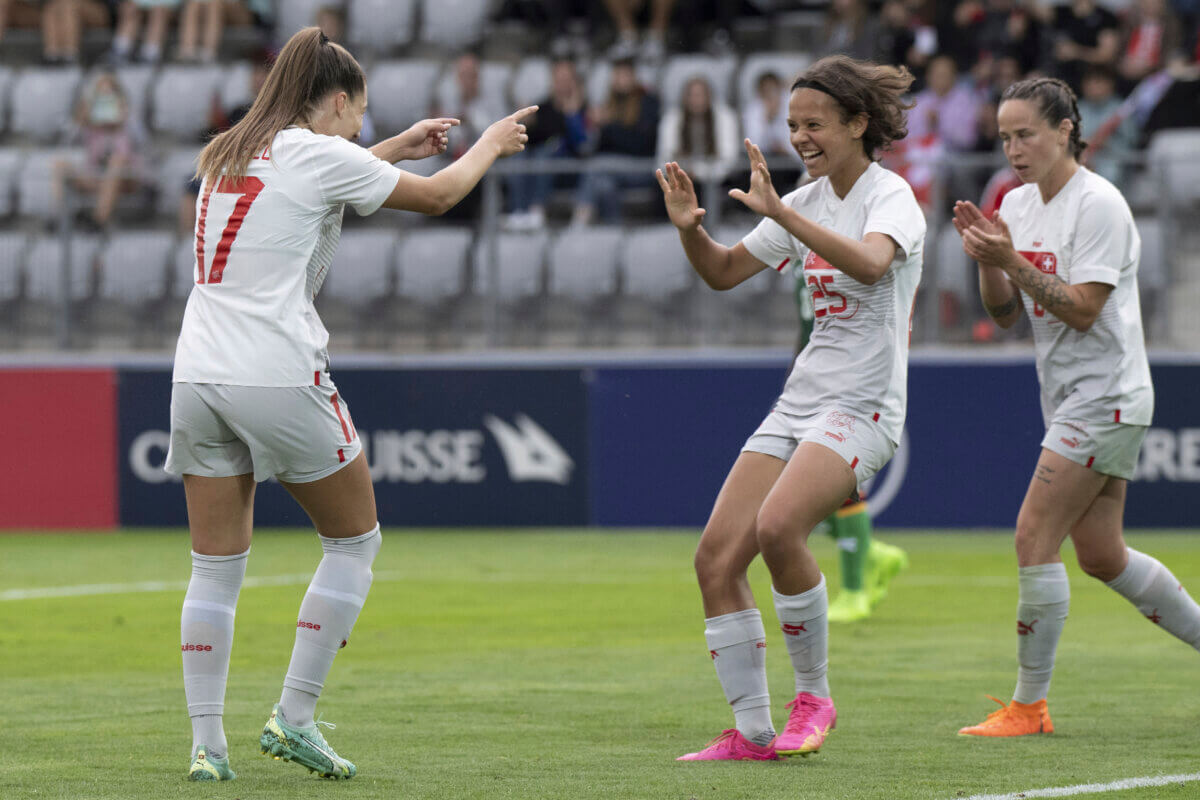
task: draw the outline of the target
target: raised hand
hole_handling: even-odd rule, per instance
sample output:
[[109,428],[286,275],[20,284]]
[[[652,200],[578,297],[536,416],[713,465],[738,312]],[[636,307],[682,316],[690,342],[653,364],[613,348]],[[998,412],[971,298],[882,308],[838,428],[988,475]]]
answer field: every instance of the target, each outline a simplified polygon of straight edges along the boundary
[[531,115],[538,110],[537,104],[519,110],[497,121],[488,127],[481,136],[481,140],[486,140],[498,147],[498,157],[507,157],[524,150],[528,139],[526,127],[521,121]]
[[998,232],[996,225],[984,215],[980,209],[973,203],[969,201],[957,201],[955,204],[953,222],[956,229],[961,236],[967,228],[975,227],[984,233],[993,234]]
[[656,177],[663,192],[666,209],[671,222],[680,229],[688,229],[698,227],[706,213],[705,209],[699,207],[696,193],[690,177],[676,162],[669,162],[661,169],[656,170]]
[[460,120],[453,118],[437,118],[423,120],[415,124],[401,135],[405,151],[403,157],[408,160],[417,160],[445,153],[448,145],[448,131],[452,127],[460,124]]
[[750,162],[751,172],[751,180],[749,192],[735,189],[729,191],[729,196],[741,202],[757,214],[767,217],[775,217],[782,211],[783,203],[773,186],[765,158],[759,148],[747,138],[744,142]]
[[1010,232],[1004,220],[996,213],[991,220],[983,219],[987,224],[987,230],[981,225],[972,225],[961,231],[964,249],[968,255],[984,266],[1003,268],[1011,259],[1014,249]]

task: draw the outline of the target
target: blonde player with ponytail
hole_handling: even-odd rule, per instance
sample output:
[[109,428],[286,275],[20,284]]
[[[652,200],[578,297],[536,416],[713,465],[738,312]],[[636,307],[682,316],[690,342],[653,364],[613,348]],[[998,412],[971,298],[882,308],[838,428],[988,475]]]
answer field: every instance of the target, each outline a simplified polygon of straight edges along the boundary
[[174,363],[168,471],[182,476],[188,510],[193,567],[180,621],[185,694],[194,732],[190,780],[232,780],[222,720],[235,610],[250,547],[255,483],[275,476],[308,514],[319,533],[324,554],[299,610],[293,651],[281,696],[260,736],[261,751],[300,764],[325,777],[351,778],[357,768],[327,745],[314,720],[314,709],[335,655],[346,642],[366,598],[381,537],[370,475],[348,407],[330,377],[326,331],[312,304],[330,268],[347,203],[363,216],[384,207],[439,215],[461,201],[497,159],[523,150],[527,137],[520,120],[537,108],[530,107],[493,123],[462,158],[428,178],[398,170],[391,162],[444,152],[453,119],[426,120],[368,150],[356,144],[368,101],[365,73],[350,53],[313,27],[300,30],[284,45],[248,115],[205,147],[199,158],[194,284],[186,308]]

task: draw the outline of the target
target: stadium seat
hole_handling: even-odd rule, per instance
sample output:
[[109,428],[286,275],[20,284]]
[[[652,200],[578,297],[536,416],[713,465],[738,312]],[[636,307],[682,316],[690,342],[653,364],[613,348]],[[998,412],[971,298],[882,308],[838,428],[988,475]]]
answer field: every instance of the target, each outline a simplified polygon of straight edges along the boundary
[[1200,149],[1200,128],[1161,130],[1152,136],[1147,147],[1147,156],[1152,169],[1173,202],[1191,204],[1200,201],[1200,162],[1195,158]]
[[423,60],[378,61],[368,74],[368,85],[370,112],[380,138],[385,138],[406,129],[415,122],[426,117],[430,111],[433,89],[442,66],[437,61]]
[[550,301],[548,308],[548,326],[552,332],[565,331],[570,335],[571,343],[592,344],[598,323],[610,310],[619,285],[618,258],[623,231],[618,227],[572,227],[565,229],[555,240],[550,248],[548,286]]
[[83,150],[77,148],[43,148],[28,151],[24,156],[24,163],[20,166],[17,180],[18,210],[20,215],[28,217],[48,217],[56,211],[53,194],[53,183],[54,163],[59,160],[66,160],[78,165],[82,164],[85,158]]
[[0,65],[0,135],[3,135],[7,130],[8,123],[10,102],[9,101],[11,85],[14,79],[14,73],[12,69],[6,66]]
[[0,148],[0,218],[7,217],[17,209],[16,191],[18,174],[24,158],[22,149],[17,148]]
[[[124,65],[116,69],[116,77],[128,99],[130,117],[141,130],[146,127],[150,88],[153,84],[156,76],[156,68],[151,65]],[[85,86],[92,76],[88,76]]]
[[225,67],[218,89],[220,106],[227,111],[252,102],[254,98],[252,82],[253,66],[248,60],[243,60],[230,63]]
[[1138,279],[1140,288],[1164,289],[1170,282],[1170,269],[1167,260],[1165,237],[1161,221],[1155,216],[1140,216],[1134,219],[1142,243]]
[[168,65],[162,69],[152,88],[151,127],[157,132],[169,134],[183,140],[194,141],[209,127],[212,101],[223,81],[224,70],[218,66]]
[[521,60],[513,73],[511,83],[511,103],[514,110],[537,103],[548,97],[551,85],[550,59],[540,56],[531,56]]
[[542,326],[545,260],[549,236],[544,230],[532,233],[501,232],[496,235],[494,258],[490,242],[486,236],[477,241],[474,258],[474,293],[486,318],[488,304],[494,304],[497,319],[502,322],[499,329],[500,340],[491,344],[530,345],[539,343],[543,332]]
[[[718,292],[709,290],[701,283],[698,303],[705,318],[720,321],[711,335],[721,342],[740,345],[791,345],[796,341],[798,318],[794,292],[795,278],[790,270],[780,273],[773,269],[766,268],[732,289]],[[733,247],[755,228],[758,221],[752,218],[739,222],[724,224],[717,228],[714,238],[723,245]]]
[[415,35],[415,20],[416,0],[348,0],[346,38],[353,50],[361,49],[368,53],[384,55],[411,42]]
[[102,249],[100,255],[99,298],[115,301],[127,306],[139,306],[148,301],[164,298],[168,284],[168,264],[174,254],[175,238],[171,233],[160,231],[131,231],[114,233]]
[[707,78],[712,86],[714,101],[731,105],[731,88],[732,78],[737,62],[732,58],[719,58],[702,55],[681,55],[672,57],[667,61],[659,80],[659,94],[665,108],[674,106],[680,103],[684,85],[692,78],[698,76]]
[[622,273],[622,297],[619,312],[628,324],[619,325],[621,329],[649,331],[658,344],[680,344],[692,338],[694,317],[693,296],[697,278],[680,244],[677,232],[673,225],[663,224],[636,229],[623,238],[620,253]]
[[482,38],[487,20],[495,5],[494,0],[421,0],[421,41],[457,50],[475,44]]
[[[55,235],[48,235],[37,238],[27,257],[26,298],[43,304],[53,306],[59,304],[63,283],[64,249],[62,241]],[[69,282],[69,296],[72,301],[82,301],[91,296],[95,280],[96,257],[100,244],[98,237],[90,234],[77,234],[70,239]]]
[[196,280],[196,255],[194,237],[190,235],[180,238],[173,247],[173,251],[169,266],[170,271],[169,280],[169,290],[172,298],[179,301],[186,300]]
[[[513,74],[513,68],[509,63],[494,61],[486,61],[481,63],[480,76],[480,95],[485,107],[489,123],[516,109],[509,107],[509,87]],[[447,62],[439,81],[436,92],[436,108],[450,114],[461,111],[459,86],[455,76],[455,66],[452,60]]]
[[738,72],[737,79],[737,104],[742,107],[755,96],[756,84],[760,76],[767,72],[773,72],[779,75],[785,89],[789,88],[795,79],[811,62],[811,58],[806,54],[786,52],[772,52],[768,53],[757,53],[746,58]]
[[178,210],[178,205],[196,169],[196,159],[200,151],[199,146],[173,148],[166,152],[156,168],[155,185],[157,196],[157,210],[164,216],[174,217]]
[[[971,259],[964,251],[961,237],[951,223],[947,222],[939,230],[927,232],[927,238],[936,236],[935,264],[936,284],[928,288],[952,293],[962,303],[967,302],[971,294],[977,290],[976,273]],[[928,246],[925,251],[927,255],[931,251]]]
[[435,305],[463,294],[466,284],[467,257],[473,240],[473,231],[468,228],[432,228],[413,232],[404,237],[396,251],[396,264],[398,272],[397,290],[399,294],[427,305]]
[[393,255],[397,245],[397,234],[389,230],[344,230],[342,235],[320,294],[359,307],[365,306],[373,300],[385,297],[393,292],[394,281]]
[[284,42],[300,29],[314,25],[318,11],[326,6],[335,5],[327,0],[285,0],[287,1],[274,3],[276,17],[275,30],[280,43]]
[[17,74],[9,90],[9,96],[22,101],[12,103],[9,130],[15,135],[33,140],[43,145],[61,140],[70,123],[74,101],[80,84],[82,73],[78,67],[32,67],[23,70]]
[[24,233],[12,231],[1,231],[0,236],[0,303],[7,303],[19,298],[23,289],[24,257],[29,244],[29,237]]

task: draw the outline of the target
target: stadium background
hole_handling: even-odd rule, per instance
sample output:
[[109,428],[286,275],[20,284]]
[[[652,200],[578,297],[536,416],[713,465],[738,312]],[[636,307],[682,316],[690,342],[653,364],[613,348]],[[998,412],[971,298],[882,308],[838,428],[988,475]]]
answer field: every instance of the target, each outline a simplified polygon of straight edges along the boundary
[[[185,729],[173,641],[187,568],[182,489],[162,472],[171,354],[192,270],[188,180],[200,142],[251,97],[255,65],[299,26],[319,21],[361,59],[369,77],[371,123],[380,138],[434,112],[462,116],[461,144],[474,126],[549,94],[553,59],[572,58],[587,94],[583,145],[572,157],[516,158],[498,165],[459,213],[442,220],[384,212],[362,220],[351,213],[319,308],[331,331],[333,370],[368,449],[388,542],[377,563],[375,588],[324,707],[345,724],[336,736],[364,771],[349,789],[357,797],[747,797],[936,798],[1194,771],[1193,653],[1157,633],[1069,563],[1075,596],[1054,689],[1059,732],[1051,741],[989,749],[951,736],[1011,681],[1012,527],[1042,432],[1028,327],[1001,332],[981,317],[972,272],[947,221],[948,203],[962,196],[993,203],[1010,181],[987,124],[999,89],[1016,75],[1080,71],[1056,58],[1068,38],[1116,41],[1107,59],[1117,91],[1084,116],[1105,137],[1104,161],[1134,207],[1144,245],[1140,285],[1157,395],[1156,417],[1128,496],[1128,526],[1196,533],[1200,458],[1200,260],[1196,225],[1200,113],[1195,4],[1106,2],[1077,25],[1054,6],[1011,0],[890,3],[684,0],[647,3],[670,11],[661,41],[649,6],[626,37],[603,2],[519,0],[290,0],[230,4],[215,58],[180,52],[189,1],[173,10],[159,40],[140,31],[127,55],[114,52],[114,27],[130,7],[96,0],[0,1],[0,372],[5,463],[0,476],[0,642],[0,797],[181,797]],[[637,153],[604,151],[599,131],[613,58],[634,57],[640,81],[661,103],[651,139],[697,73],[744,127],[763,70],[790,76],[829,49],[908,63],[925,92],[930,62],[947,55],[958,73],[947,96],[926,97],[939,118],[971,119],[964,135],[935,129],[886,159],[918,189],[931,227],[914,325],[908,425],[902,451],[871,488],[877,526],[914,561],[874,618],[834,638],[831,651],[843,724],[822,756],[767,773],[679,772],[669,760],[728,721],[702,645],[690,551],[727,467],[780,388],[797,330],[790,279],[769,273],[720,295],[698,285],[648,178],[660,155],[648,140]],[[228,719],[242,796],[316,796],[327,789],[253,761],[245,744],[283,670],[293,612],[316,557],[305,521],[277,485],[261,485],[256,512],[259,525],[235,645]],[[82,115],[100,72],[113,68],[130,110],[121,130],[139,154],[110,217],[98,220],[93,194],[54,199],[55,163],[90,164]],[[745,182],[741,159],[692,156],[715,236],[732,244],[754,224],[723,191]],[[1131,540],[1166,560],[1189,587],[1200,581],[1200,553],[1191,535],[1134,531]],[[616,217],[576,215],[583,174],[632,176],[615,193]],[[520,204],[520,175],[553,174],[540,216]],[[1193,798],[1195,783],[1110,797]],[[770,158],[779,188],[799,177],[788,154]],[[788,695],[785,663],[770,660],[773,695]],[[1114,702],[1109,690],[1137,684],[1137,702]],[[837,558],[822,536],[813,546],[824,565]],[[461,98],[477,67],[479,96]],[[132,749],[114,763],[112,741]]]

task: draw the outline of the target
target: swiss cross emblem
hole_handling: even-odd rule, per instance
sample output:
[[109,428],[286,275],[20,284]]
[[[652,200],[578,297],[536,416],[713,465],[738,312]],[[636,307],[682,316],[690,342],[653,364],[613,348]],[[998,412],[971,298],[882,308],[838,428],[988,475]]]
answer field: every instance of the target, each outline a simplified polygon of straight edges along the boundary
[[1055,254],[1048,252],[1024,251],[1020,251],[1020,255],[1042,272],[1048,274],[1057,274],[1057,260]]

